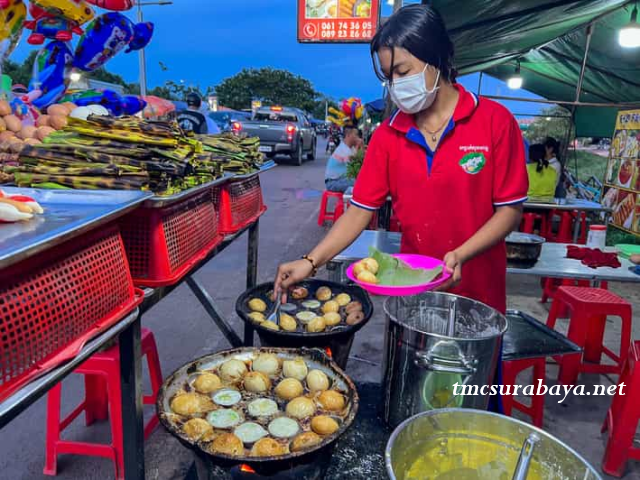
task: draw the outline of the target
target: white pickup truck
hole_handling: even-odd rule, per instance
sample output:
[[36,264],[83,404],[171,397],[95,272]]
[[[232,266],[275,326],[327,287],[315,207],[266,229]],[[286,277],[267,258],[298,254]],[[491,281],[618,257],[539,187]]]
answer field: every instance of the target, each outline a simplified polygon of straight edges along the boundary
[[315,130],[302,110],[294,108],[274,106],[258,108],[251,121],[237,121],[232,123],[232,130],[236,133],[245,133],[250,136],[256,136],[260,138],[260,149],[269,159],[281,154],[289,155],[296,165],[302,165],[305,154],[309,160],[315,160],[317,139]]

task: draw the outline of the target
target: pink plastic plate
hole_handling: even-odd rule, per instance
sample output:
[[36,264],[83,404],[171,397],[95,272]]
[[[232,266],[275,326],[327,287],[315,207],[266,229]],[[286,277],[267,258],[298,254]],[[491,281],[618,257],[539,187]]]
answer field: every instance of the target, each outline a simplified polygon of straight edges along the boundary
[[[432,290],[443,284],[450,278],[451,274],[444,271],[437,279],[429,283],[417,285],[405,286],[387,286],[371,284],[358,281],[353,272],[355,263],[348,267],[346,273],[348,278],[370,293],[375,295],[388,296],[406,296],[419,294],[428,291]],[[411,254],[397,254],[392,256],[404,261],[413,268],[419,268],[430,269],[445,265],[443,261],[438,259],[426,256]]]

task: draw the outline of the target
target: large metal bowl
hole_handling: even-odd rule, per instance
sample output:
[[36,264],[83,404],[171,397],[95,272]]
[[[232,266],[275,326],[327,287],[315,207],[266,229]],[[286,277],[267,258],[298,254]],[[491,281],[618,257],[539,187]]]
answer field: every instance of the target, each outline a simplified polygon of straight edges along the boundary
[[[281,469],[284,464],[294,465],[299,462],[304,463],[324,454],[327,449],[333,449],[335,442],[350,426],[355,418],[358,409],[359,399],[355,386],[352,381],[321,349],[292,349],[264,347],[260,348],[245,347],[223,351],[213,354],[207,355],[183,365],[165,380],[158,394],[156,406],[160,422],[168,431],[179,439],[181,443],[216,464],[226,467],[242,464],[250,465],[255,471],[265,471]],[[306,450],[272,457],[233,456],[221,454],[213,454],[206,450],[197,442],[185,435],[179,425],[181,418],[170,410],[170,402],[177,392],[182,390],[190,375],[199,370],[213,369],[231,358],[246,360],[252,359],[261,353],[273,353],[284,359],[304,358],[309,368],[322,370],[336,386],[346,394],[348,411],[338,431],[324,438],[322,442],[314,447]]]
[[536,235],[519,232],[513,232],[505,240],[506,244],[507,260],[508,264],[515,267],[528,268],[533,267],[537,262],[541,254],[542,249],[542,245],[546,242],[545,238]]
[[455,479],[470,478],[511,478],[516,469],[519,455],[525,441],[533,434],[537,437],[529,467],[530,478],[548,478],[574,480],[602,480],[600,474],[577,452],[562,442],[542,430],[510,417],[479,410],[451,408],[424,412],[408,419],[398,426],[389,439],[385,453],[386,469],[391,480],[403,480],[416,477],[410,476],[413,468],[419,470],[422,477]]

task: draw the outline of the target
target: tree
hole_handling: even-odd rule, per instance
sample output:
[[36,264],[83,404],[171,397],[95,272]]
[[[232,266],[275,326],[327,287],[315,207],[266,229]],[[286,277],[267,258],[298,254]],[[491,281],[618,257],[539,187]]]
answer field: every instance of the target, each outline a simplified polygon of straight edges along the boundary
[[264,67],[259,69],[244,69],[234,76],[223,80],[215,89],[221,105],[236,109],[246,109],[250,108],[252,100],[257,99],[268,105],[280,105],[299,108],[308,111],[313,111],[319,107],[318,100],[319,95],[309,80],[285,70]]
[[28,86],[31,80],[33,71],[33,65],[38,51],[33,49],[23,63],[20,64],[7,59],[2,66],[2,73],[7,75],[12,78],[14,84],[20,84]]
[[563,144],[567,138],[567,131],[571,127],[571,134],[568,142],[572,142],[575,137],[575,129],[570,118],[570,112],[564,108],[559,106],[555,106],[542,110],[541,117],[537,117],[535,121],[531,123],[524,133],[525,138],[532,143],[539,142],[543,142],[547,136],[553,137]]

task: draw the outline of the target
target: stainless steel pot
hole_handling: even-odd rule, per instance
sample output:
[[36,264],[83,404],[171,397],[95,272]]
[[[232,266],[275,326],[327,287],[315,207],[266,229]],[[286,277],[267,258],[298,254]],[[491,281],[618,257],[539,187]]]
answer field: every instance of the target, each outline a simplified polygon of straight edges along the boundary
[[435,479],[474,479],[483,480],[503,478],[516,479],[601,480],[599,473],[583,458],[566,444],[537,428],[509,417],[478,410],[452,408],[424,412],[408,419],[395,429],[388,442],[385,453],[386,467],[390,480]]
[[387,319],[384,370],[384,419],[392,428],[417,413],[436,408],[459,407],[487,409],[489,396],[479,394],[461,396],[461,388],[455,389],[453,384],[475,386],[491,385],[499,358],[502,335],[507,330],[507,320],[501,313],[479,302],[450,294],[428,292],[420,295],[408,297],[390,297],[383,303]]

